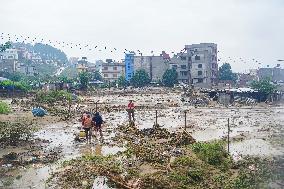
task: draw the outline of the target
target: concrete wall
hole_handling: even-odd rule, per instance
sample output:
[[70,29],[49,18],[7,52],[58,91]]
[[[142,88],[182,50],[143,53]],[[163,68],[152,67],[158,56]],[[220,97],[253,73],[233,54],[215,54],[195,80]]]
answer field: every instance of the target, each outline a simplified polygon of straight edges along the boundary
[[161,56],[135,56],[134,59],[134,72],[138,71],[136,70],[144,69],[149,75],[152,81],[157,81],[161,80],[164,73],[168,68],[169,70],[169,61],[167,61],[164,57],[160,55]]

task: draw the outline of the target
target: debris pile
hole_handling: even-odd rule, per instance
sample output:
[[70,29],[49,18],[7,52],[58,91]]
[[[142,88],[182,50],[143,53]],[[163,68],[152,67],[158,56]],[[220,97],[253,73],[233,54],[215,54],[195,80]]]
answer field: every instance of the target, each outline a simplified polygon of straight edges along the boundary
[[186,131],[183,131],[178,133],[175,135],[176,136],[172,138],[170,142],[173,145],[179,147],[179,146],[183,146],[195,143],[196,142],[194,138]]

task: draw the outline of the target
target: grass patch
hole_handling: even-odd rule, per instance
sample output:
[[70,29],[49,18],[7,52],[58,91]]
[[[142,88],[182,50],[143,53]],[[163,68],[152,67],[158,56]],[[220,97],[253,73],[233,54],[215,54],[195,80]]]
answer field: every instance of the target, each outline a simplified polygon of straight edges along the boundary
[[191,145],[192,149],[197,155],[200,159],[211,165],[216,166],[220,166],[225,164],[225,166],[231,161],[227,153],[224,148],[223,142],[219,141],[214,141],[209,143],[207,142],[198,142]]
[[7,103],[0,101],[0,114],[7,114],[11,112],[11,108],[10,107]]

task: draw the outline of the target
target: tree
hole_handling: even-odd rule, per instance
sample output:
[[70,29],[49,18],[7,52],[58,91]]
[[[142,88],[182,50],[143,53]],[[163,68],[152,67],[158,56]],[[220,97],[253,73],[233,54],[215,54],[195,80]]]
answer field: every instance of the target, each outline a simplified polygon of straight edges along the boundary
[[131,81],[131,84],[135,87],[143,87],[149,84],[151,80],[148,74],[145,70],[142,69],[137,71],[136,72],[133,77],[132,76],[130,83]]
[[91,80],[95,80],[102,81],[103,79],[99,71],[96,71],[90,74],[90,78]]
[[58,79],[60,82],[67,83],[73,83],[73,79],[65,76],[62,76],[58,77]]
[[270,95],[275,92],[275,90],[278,88],[272,83],[271,82],[269,78],[265,78],[267,79],[263,79],[259,81],[254,81],[251,83],[251,87],[261,93],[260,96],[262,96],[262,98],[266,100],[269,96]]
[[88,87],[89,82],[90,78],[90,76],[88,72],[82,72],[79,74],[79,78],[81,85],[82,89],[87,89]]
[[173,87],[175,83],[176,85],[178,82],[178,74],[176,70],[174,69],[167,69],[163,75],[162,80],[163,85],[169,87]]
[[228,63],[226,63],[222,65],[219,69],[219,80],[230,80],[236,82],[237,78],[237,75],[236,74],[232,72],[231,67],[232,66]]
[[127,80],[126,80],[124,75],[123,75],[118,78],[118,82],[117,83],[119,87],[124,87],[125,88],[128,84]]
[[7,79],[10,79],[12,81],[18,82],[22,80],[24,80],[25,76],[21,73],[19,72],[15,72],[10,75],[10,78]]
[[11,46],[12,46],[10,42],[6,42],[5,44],[1,44],[0,47],[0,52],[3,52],[7,49],[11,48]]

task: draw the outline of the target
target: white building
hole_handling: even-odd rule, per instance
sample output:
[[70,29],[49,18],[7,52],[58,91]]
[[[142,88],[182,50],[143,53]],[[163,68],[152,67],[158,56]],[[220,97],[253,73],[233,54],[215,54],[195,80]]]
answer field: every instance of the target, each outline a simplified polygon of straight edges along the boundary
[[1,59],[4,60],[18,60],[18,54],[17,49],[6,49],[5,51],[0,53]]

